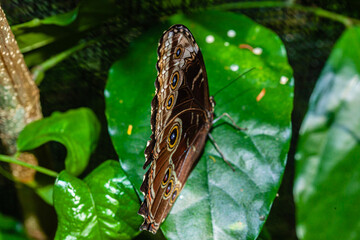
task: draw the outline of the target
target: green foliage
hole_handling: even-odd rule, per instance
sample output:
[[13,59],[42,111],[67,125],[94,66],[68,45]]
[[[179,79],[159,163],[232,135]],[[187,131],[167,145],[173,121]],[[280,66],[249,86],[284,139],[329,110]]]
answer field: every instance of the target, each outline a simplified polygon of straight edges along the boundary
[[52,183],[44,186],[36,186],[34,190],[44,201],[50,205],[53,205],[53,185]]
[[27,239],[25,235],[24,231],[20,223],[11,218],[0,213],[0,240],[23,240]]
[[[55,113],[48,118],[29,124],[20,135],[18,142],[19,151],[29,151],[49,141],[58,141],[64,145],[68,153],[65,162],[66,169],[59,174],[55,185],[28,184],[49,204],[54,204],[59,221],[56,239],[130,239],[137,235],[142,219],[136,213],[139,207],[138,190],[143,178],[144,149],[150,134],[150,103],[154,93],[156,47],[162,32],[175,23],[185,24],[193,33],[203,53],[208,74],[211,95],[250,68],[256,68],[216,96],[215,114],[229,113],[238,125],[249,129],[240,133],[222,122],[213,127],[212,133],[221,150],[236,169],[235,173],[225,164],[211,143],[207,142],[202,156],[171,212],[161,228],[166,239],[271,239],[271,234],[265,231],[258,237],[264,222],[267,218],[283,175],[291,132],[290,119],[293,96],[292,70],[288,64],[284,46],[275,34],[241,15],[231,13],[208,11],[187,15],[168,16],[173,12],[181,10],[192,11],[210,4],[181,1],[146,1],[117,3],[113,0],[82,0],[76,8],[66,13],[11,26],[29,67],[36,66],[32,71],[38,84],[46,71],[68,57],[92,44],[97,45],[102,55],[96,51],[92,52],[95,63],[85,60],[75,67],[81,69],[92,65],[107,71],[105,55],[118,56],[114,51],[102,48],[108,38],[122,46],[130,45],[126,54],[110,69],[108,83],[105,93],[109,131],[121,162],[107,161],[99,166],[83,179],[76,178],[88,165],[89,158],[98,143],[100,125],[94,114],[88,109],[71,110],[65,113]],[[294,192],[297,210],[297,231],[299,239],[359,239],[357,203],[360,185],[358,160],[360,155],[359,142],[360,115],[358,109],[360,101],[359,79],[360,71],[359,56],[360,28],[354,27],[347,30],[339,40],[323,70],[311,99],[308,113],[303,124],[297,154],[297,171]],[[309,21],[302,13],[307,12],[342,23],[347,26],[359,25],[359,21],[318,8],[283,2],[256,1],[225,4],[213,7],[227,10],[266,7],[290,7],[294,13],[293,22]],[[0,214],[0,239],[27,239],[19,222]],[[285,40],[294,42],[294,30],[285,31]],[[153,26],[136,41],[131,41],[149,25]],[[263,8],[257,15],[272,19]],[[103,73],[87,69],[88,73],[99,76]],[[265,94],[261,100],[255,100],[264,88]],[[149,23],[155,19],[163,19],[161,24]],[[228,30],[235,30],[236,36],[228,36]],[[212,43],[205,41],[210,35],[215,39]],[[70,79],[66,70],[60,75]],[[299,49],[309,43],[299,42]],[[325,42],[314,40],[318,46]],[[313,57],[320,55],[315,49]],[[162,237],[161,233],[151,237]]]
[[[129,48],[128,54],[114,64],[109,73],[109,77],[105,93],[109,132],[121,161],[121,165],[136,188],[139,189],[145,171],[141,170],[144,162],[144,149],[151,133],[150,124],[150,105],[154,92],[154,81],[157,74],[155,69],[157,44],[162,32],[175,23],[185,24],[192,31],[202,51],[207,69],[211,95],[251,67],[257,68],[217,95],[215,99],[216,103],[215,112],[217,116],[225,112],[230,114],[239,126],[249,128],[245,131],[239,132],[227,124],[220,124],[212,129],[212,134],[226,157],[237,169],[234,173],[221,158],[210,142],[207,143],[203,154],[171,212],[162,226],[162,230],[168,239],[256,239],[268,214],[278,189],[284,169],[291,134],[290,121],[293,93],[292,70],[288,64],[285,50],[278,36],[244,16],[225,12],[207,11],[190,15],[175,15],[163,23],[153,27]],[[257,56],[251,50],[239,47],[240,44],[248,44],[262,52]],[[260,101],[255,100],[263,88],[267,92]],[[211,35],[216,40],[211,43],[206,43],[206,38]],[[228,30],[234,30],[237,36],[231,37]],[[281,78],[289,81],[284,84],[280,83]]]
[[345,31],[336,44],[320,76],[311,98],[308,112],[301,128],[301,136],[296,156],[297,162],[297,171],[294,191],[297,208],[297,232],[300,239],[360,239],[359,220],[360,212],[357,203],[360,197],[360,166],[359,162],[360,154],[360,137],[359,133],[360,127],[360,114],[359,110],[360,96],[360,65],[359,61],[360,51],[360,27],[354,27]]
[[54,187],[54,204],[58,217],[58,227],[55,239],[97,239],[101,240],[108,239],[129,239],[138,233],[139,226],[141,223],[141,217],[136,214],[139,207],[139,201],[131,183],[117,161],[108,160],[95,169],[83,180],[77,178],[64,171],[59,174]]
[[[76,46],[86,33],[98,27],[107,20],[117,15],[120,10],[116,5],[114,0],[96,1],[98,0],[83,0],[79,6],[73,10],[66,13],[42,19],[33,19],[32,21],[22,24],[16,25],[12,27],[13,32],[16,38],[22,53],[27,53],[25,59],[28,66],[33,66],[41,63],[48,58],[66,49]],[[50,47],[47,46],[54,43],[58,43]]]
[[67,156],[65,160],[65,169],[71,174],[76,176],[82,173],[88,163],[91,154],[96,148],[100,130],[100,125],[95,115],[90,109],[84,108],[80,108],[75,110],[70,110],[64,113],[55,112],[51,116],[31,123],[26,126],[20,134],[18,138],[17,145],[18,151],[26,151],[34,149],[49,141],[56,141],[63,144],[67,150]]
[[21,133],[17,141],[19,152],[33,149],[49,141],[58,141],[66,147],[68,153],[65,163],[66,169],[60,173],[53,188],[49,185],[35,190],[50,204],[49,196],[53,194],[53,203],[58,216],[58,228],[56,234],[56,239],[64,239],[72,236],[78,239],[130,239],[138,233],[142,219],[137,213],[140,203],[133,186],[120,166],[118,162],[109,160],[98,167],[82,180],[75,177],[80,174],[87,165],[90,155],[96,147],[100,129],[99,123],[93,112],[85,107],[63,113],[54,112],[51,116],[29,124]]

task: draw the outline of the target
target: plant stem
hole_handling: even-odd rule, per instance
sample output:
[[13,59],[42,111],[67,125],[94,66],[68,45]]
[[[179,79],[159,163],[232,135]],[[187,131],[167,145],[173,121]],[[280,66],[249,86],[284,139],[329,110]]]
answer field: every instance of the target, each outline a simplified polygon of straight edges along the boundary
[[0,154],[0,161],[17,164],[22,166],[30,168],[47,175],[49,176],[56,177],[58,176],[58,173],[49,169],[27,163],[19,160],[11,156],[4,155]]
[[91,41],[85,42],[77,45],[62,52],[50,58],[38,65],[33,68],[32,69],[33,78],[36,84],[39,86],[44,77],[45,72],[67,58],[76,52],[81,50],[86,47],[96,42],[97,41],[93,40]]
[[303,5],[293,3],[292,1],[288,2],[261,1],[255,2],[243,2],[223,4],[213,7],[214,9],[225,10],[247,9],[256,8],[276,8],[274,7],[283,8],[290,8],[298,10],[312,13],[320,17],[322,17],[337,21],[343,24],[347,27],[351,27],[355,24],[360,25],[360,20],[351,18],[346,16],[325,10],[321,8],[315,7],[301,6]]
[[0,174],[2,175],[9,180],[15,182],[19,182],[17,183],[21,182],[12,175],[12,174],[7,171],[1,166],[0,167]]

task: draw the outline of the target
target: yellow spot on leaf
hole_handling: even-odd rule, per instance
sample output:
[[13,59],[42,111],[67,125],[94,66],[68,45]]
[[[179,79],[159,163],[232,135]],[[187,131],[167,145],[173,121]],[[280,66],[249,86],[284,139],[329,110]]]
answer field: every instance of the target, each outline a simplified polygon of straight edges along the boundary
[[131,125],[129,125],[127,130],[127,134],[130,135],[131,135],[133,126]]
[[256,101],[258,102],[264,97],[266,90],[265,92],[265,88],[263,88],[256,98]]
[[120,98],[119,103],[122,104],[123,102],[122,98],[121,100]]
[[216,161],[216,160],[213,156],[209,156],[209,158],[213,160],[214,164]]
[[240,222],[236,222],[230,225],[229,228],[232,230],[243,230],[245,227],[243,223],[239,221]]

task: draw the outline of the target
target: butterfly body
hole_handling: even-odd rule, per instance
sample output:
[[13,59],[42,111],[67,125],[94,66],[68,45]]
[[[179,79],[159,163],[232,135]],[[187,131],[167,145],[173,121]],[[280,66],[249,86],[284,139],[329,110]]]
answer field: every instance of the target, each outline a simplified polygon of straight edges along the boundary
[[144,169],[149,165],[151,165],[144,177],[143,183],[140,189],[144,194],[144,200],[138,212],[144,217],[144,222],[140,228],[155,233],[166,217],[184,185],[192,170],[196,165],[204,147],[207,135],[212,125],[215,103],[209,93],[206,70],[201,52],[191,32],[184,25],[175,25],[166,30],[159,42],[157,67],[158,76],[155,82],[156,92],[152,101],[151,122],[152,134],[145,150],[146,161],[144,165]]

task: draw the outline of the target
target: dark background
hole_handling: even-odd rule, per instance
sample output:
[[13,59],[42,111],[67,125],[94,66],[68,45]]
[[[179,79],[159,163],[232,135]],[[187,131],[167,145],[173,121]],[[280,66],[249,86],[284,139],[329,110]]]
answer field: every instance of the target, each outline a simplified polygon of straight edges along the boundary
[[[44,116],[48,116],[54,111],[63,111],[84,106],[93,109],[102,124],[102,131],[97,149],[92,158],[85,174],[107,159],[118,159],[112,145],[107,130],[106,119],[104,113],[105,106],[103,92],[106,82],[108,70],[124,51],[127,45],[143,31],[162,17],[177,12],[178,8],[163,8],[162,1],[132,1],[119,1],[124,11],[98,28],[88,33],[84,38],[89,39],[102,34],[106,34],[106,39],[101,39],[98,43],[78,52],[46,73],[46,77],[40,86],[41,102]],[[292,116],[292,123],[293,135],[286,168],[278,198],[276,198],[262,236],[269,234],[272,239],[296,239],[295,224],[295,209],[292,192],[295,168],[294,159],[299,129],[307,109],[309,99],[317,79],[333,46],[345,28],[341,23],[318,17],[311,13],[287,8],[263,8],[235,11],[246,15],[255,21],[271,29],[279,35],[284,43],[287,51],[289,62],[294,71],[295,84],[294,105]],[[66,0],[59,1],[53,0],[2,0],[1,5],[7,16],[10,25],[18,24],[37,18],[43,18],[53,15],[66,12],[76,7],[80,1]],[[303,0],[294,2],[307,6],[318,7],[350,17],[359,18],[360,12],[360,2],[356,0],[349,1],[331,0]],[[0,175],[0,212],[21,219],[21,213],[13,184]],[[199,1],[189,4],[184,3],[180,9],[185,12],[231,1]],[[59,144],[52,143],[51,147],[58,162],[62,162],[66,155],[65,149]]]

